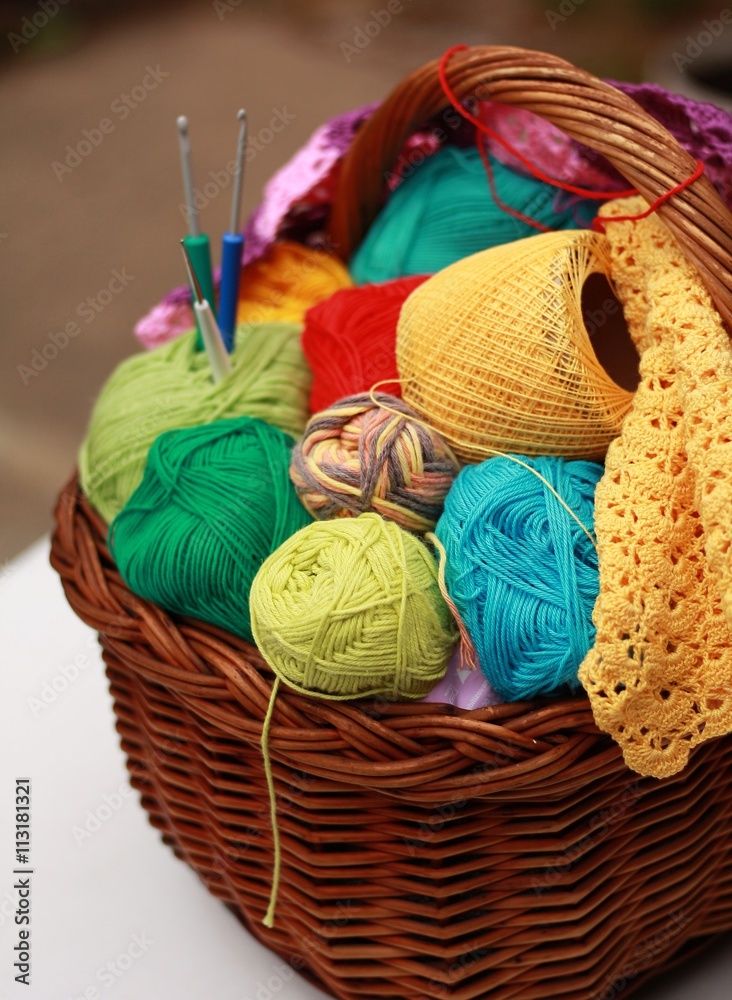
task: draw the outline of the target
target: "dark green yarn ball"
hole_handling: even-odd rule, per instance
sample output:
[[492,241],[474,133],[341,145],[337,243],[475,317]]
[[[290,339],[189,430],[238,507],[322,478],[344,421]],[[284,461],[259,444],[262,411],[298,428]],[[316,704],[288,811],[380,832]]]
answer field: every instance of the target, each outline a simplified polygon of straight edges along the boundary
[[257,418],[241,417],[162,434],[154,443],[147,458],[143,481],[109,527],[109,545],[120,572],[131,591],[165,609],[213,623],[252,642],[248,591],[261,564],[283,541],[313,520],[299,501],[288,476],[293,439]]

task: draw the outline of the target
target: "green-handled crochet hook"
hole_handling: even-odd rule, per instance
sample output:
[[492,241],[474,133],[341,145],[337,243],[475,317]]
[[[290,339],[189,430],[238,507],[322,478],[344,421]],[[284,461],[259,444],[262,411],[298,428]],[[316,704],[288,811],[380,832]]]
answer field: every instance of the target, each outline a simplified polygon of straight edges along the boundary
[[[179,116],[177,120],[182,171],[189,231],[183,242],[191,261],[198,279],[203,297],[215,309],[215,299],[209,237],[200,231],[198,209],[195,203],[195,198],[190,141],[188,131],[189,124],[186,116]],[[194,311],[198,333],[197,342],[197,349],[202,350],[204,345],[199,320]],[[191,288],[192,299],[195,299],[195,289]]]

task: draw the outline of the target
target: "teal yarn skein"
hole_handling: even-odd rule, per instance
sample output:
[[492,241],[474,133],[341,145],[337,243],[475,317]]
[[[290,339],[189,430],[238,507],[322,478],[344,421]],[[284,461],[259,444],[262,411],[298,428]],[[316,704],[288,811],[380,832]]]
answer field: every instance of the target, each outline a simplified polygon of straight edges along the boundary
[[108,523],[119,513],[142,479],[147,455],[155,439],[163,432],[245,415],[259,418],[296,437],[302,432],[309,416],[308,403],[311,376],[300,345],[301,325],[292,323],[265,323],[238,326],[232,359],[233,370],[218,383],[213,383],[210,364],[204,351],[196,350],[196,331],[187,333],[155,349],[132,355],[117,366],[96,400],[86,437],[79,452],[79,472],[81,488],[95,508]]
[[[536,229],[503,211],[493,199],[484,166],[477,150],[446,147],[423,162],[391,195],[349,263],[351,275],[357,284],[380,282],[411,275],[432,274],[471,254],[536,234]],[[596,214],[597,203],[585,200],[570,203],[553,188],[543,182],[519,173],[491,158],[496,192],[504,203],[553,229],[584,228]],[[563,200],[565,207],[556,209]]]
[[122,577],[132,592],[165,609],[216,624],[252,643],[248,597],[253,579],[264,560],[290,536],[313,520],[299,501],[288,476],[294,439],[259,419],[242,417],[165,433],[156,440],[149,453],[142,482],[109,529],[109,546]]
[[[593,610],[599,591],[598,563],[595,545],[584,529],[594,532],[594,492],[604,468],[596,463],[549,457],[499,456],[463,469],[451,488],[435,532],[446,551],[446,586],[472,639],[482,670],[491,685],[508,702],[578,690],[577,670],[594,641]],[[572,515],[538,476],[543,477],[577,518]]]

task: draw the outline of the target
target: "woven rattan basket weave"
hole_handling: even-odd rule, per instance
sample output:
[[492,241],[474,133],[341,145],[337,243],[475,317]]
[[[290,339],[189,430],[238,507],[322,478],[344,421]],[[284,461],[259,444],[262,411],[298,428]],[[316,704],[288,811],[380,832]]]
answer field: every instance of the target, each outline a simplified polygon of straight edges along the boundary
[[[693,951],[732,924],[732,739],[712,741],[696,750],[686,771],[663,783],[628,772],[614,743],[595,728],[586,698],[506,705],[469,712],[432,704],[335,704],[280,689],[270,738],[283,849],[283,872],[274,929],[262,927],[271,884],[273,858],[269,803],[259,741],[273,677],[254,647],[214,627],[169,615],[129,593],[109,556],[104,526],[72,481],[59,498],[51,558],[75,612],[99,632],[124,750],[144,806],[165,840],[240,917],[254,934],[338,998],[572,1000],[629,995],[650,973]],[[650,200],[687,178],[696,165],[661,126],[621,93],[555,57],[516,49],[480,48],[456,55],[449,68],[457,94],[507,102],[535,111],[606,156]],[[358,243],[380,204],[384,178],[406,135],[445,105],[434,62],[409,77],[362,128],[344,163],[331,221],[331,240],[345,258]],[[698,268],[728,326],[732,317],[732,217],[704,177],[657,210]]]

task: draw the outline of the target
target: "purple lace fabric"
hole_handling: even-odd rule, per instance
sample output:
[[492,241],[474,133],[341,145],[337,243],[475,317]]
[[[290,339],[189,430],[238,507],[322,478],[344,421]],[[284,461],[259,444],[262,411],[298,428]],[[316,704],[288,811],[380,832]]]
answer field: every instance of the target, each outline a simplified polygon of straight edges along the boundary
[[[289,238],[315,246],[320,238],[327,215],[335,168],[360,127],[378,105],[373,104],[339,116],[317,129],[309,141],[267,184],[262,201],[246,226],[245,264],[260,257],[277,238]],[[693,157],[704,162],[706,174],[732,209],[732,115],[715,106],[672,93],[654,84],[636,84],[608,81],[633,99],[663,124]],[[564,135],[556,127],[525,111],[498,104],[482,107],[484,121],[532,162],[564,182],[600,190],[621,190],[628,185],[604,158]],[[154,347],[193,326],[189,288],[182,286],[171,291],[134,329],[144,346]],[[508,165],[523,171],[521,164],[498,143],[490,142],[491,153]],[[465,141],[465,129],[459,129],[448,139],[462,145]],[[425,148],[435,147],[422,137]]]

